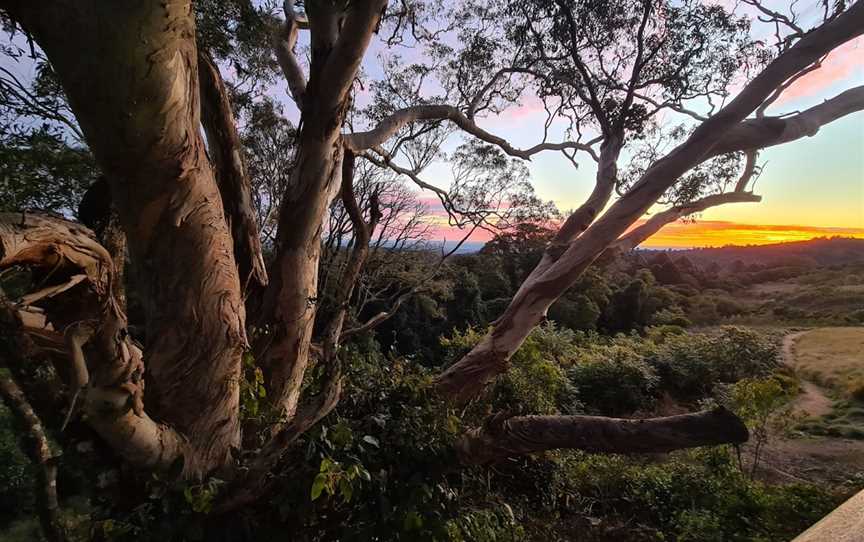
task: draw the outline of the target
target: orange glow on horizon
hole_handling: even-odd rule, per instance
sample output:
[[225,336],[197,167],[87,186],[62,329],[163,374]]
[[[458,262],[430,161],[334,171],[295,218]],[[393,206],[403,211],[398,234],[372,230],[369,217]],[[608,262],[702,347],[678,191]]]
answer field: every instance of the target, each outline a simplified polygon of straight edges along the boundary
[[830,237],[837,236],[864,239],[864,228],[849,228],[785,225],[763,225],[745,224],[723,221],[696,221],[670,223],[640,246],[647,248],[682,248],[715,247],[730,245],[758,245],[807,240],[819,237]]
[[[864,239],[864,228],[850,227],[831,227],[800,225],[772,225],[739,223],[730,221],[712,220],[700,220],[696,221],[681,221],[668,224],[657,233],[640,246],[646,248],[697,248],[720,247],[730,245],[761,245],[808,240],[823,237],[840,237]],[[460,240],[468,231],[447,226],[446,219],[436,216],[431,219],[430,238],[437,241],[446,240],[451,243]],[[469,242],[486,242],[492,238],[491,232],[478,228],[469,238]],[[645,220],[639,220],[633,227],[641,225]]]

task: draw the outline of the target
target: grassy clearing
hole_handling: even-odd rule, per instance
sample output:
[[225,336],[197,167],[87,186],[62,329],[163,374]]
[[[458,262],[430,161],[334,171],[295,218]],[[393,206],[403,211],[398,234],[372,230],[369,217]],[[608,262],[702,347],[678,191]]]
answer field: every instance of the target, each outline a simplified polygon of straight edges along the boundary
[[798,428],[810,434],[853,439],[864,439],[864,328],[822,328],[805,333],[798,338],[794,346],[795,364],[799,374],[829,390],[836,398],[832,412],[820,418],[807,420]]
[[796,342],[794,348],[796,367],[803,376],[833,391],[843,398],[864,401],[864,327],[849,327],[847,328],[821,328],[803,334]]

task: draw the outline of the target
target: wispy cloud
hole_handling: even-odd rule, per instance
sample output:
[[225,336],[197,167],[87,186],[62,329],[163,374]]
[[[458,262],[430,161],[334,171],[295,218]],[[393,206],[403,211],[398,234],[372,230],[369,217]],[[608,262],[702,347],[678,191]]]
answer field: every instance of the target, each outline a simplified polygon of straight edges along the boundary
[[798,80],[784,92],[778,101],[779,104],[790,102],[797,99],[815,96],[840,82],[855,78],[859,80],[859,85],[864,79],[864,38],[857,38],[842,45],[833,51],[822,64],[820,68],[805,75]]

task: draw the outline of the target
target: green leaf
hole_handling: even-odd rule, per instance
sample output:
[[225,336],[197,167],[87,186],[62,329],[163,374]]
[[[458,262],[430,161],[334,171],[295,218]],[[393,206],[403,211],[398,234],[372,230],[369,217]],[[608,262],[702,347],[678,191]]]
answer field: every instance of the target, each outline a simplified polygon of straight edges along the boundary
[[365,435],[362,440],[367,443],[377,448],[380,448],[380,443],[378,439],[370,435]]
[[353,487],[350,482],[347,478],[341,478],[339,481],[340,492],[345,503],[350,501],[353,495]]
[[312,485],[311,490],[311,500],[314,501],[318,499],[321,495],[325,487],[327,482],[327,478],[325,474],[319,473],[315,478]]

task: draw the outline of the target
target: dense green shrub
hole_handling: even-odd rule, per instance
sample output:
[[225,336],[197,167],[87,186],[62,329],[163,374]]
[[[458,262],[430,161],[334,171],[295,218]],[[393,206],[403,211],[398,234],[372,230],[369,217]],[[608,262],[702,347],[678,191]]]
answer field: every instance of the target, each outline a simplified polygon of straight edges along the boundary
[[713,334],[685,334],[666,338],[649,361],[660,376],[664,390],[679,398],[692,399],[708,396],[717,383],[733,383],[741,379],[768,375],[778,365],[777,346],[773,340],[755,331],[738,327],[728,326]]
[[[572,390],[563,368],[572,363],[577,351],[575,343],[578,339],[576,333],[566,328],[559,328],[550,322],[535,329],[511,359],[510,369],[498,378],[487,398],[498,409],[536,414],[550,414],[572,409]],[[482,339],[483,333],[470,328],[464,332],[456,332],[450,337],[442,338],[442,344],[451,359],[455,361]]]
[[618,416],[649,408],[653,402],[653,393],[659,382],[656,373],[639,352],[625,345],[617,344],[606,347],[593,349],[582,356],[579,363],[568,370],[568,376],[574,387],[581,403],[590,411],[607,415]]
[[751,481],[739,471],[731,454],[726,448],[719,447],[674,454],[671,460],[660,463],[644,463],[618,456],[570,454],[560,462],[564,482],[560,491],[582,495],[581,506],[599,520],[590,525],[601,532],[611,525],[625,523],[630,525],[630,533],[647,533],[643,539],[627,533],[617,538],[623,540],[752,541],[788,541],[823,516],[841,502],[845,495],[831,493],[816,486],[805,484],[778,485],[774,486]]

